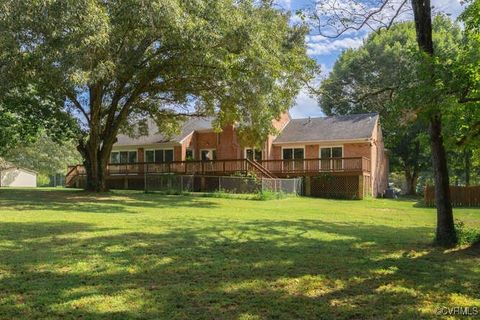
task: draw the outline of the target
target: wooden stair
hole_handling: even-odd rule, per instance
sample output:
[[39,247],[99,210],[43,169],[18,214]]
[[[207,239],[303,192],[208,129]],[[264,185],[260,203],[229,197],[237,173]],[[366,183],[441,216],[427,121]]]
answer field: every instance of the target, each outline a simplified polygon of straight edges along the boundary
[[250,159],[245,159],[247,164],[247,168],[249,167],[253,169],[253,171],[257,173],[261,177],[270,178],[272,179],[277,178],[276,176],[267,169],[261,165],[261,164],[256,161],[248,160]]

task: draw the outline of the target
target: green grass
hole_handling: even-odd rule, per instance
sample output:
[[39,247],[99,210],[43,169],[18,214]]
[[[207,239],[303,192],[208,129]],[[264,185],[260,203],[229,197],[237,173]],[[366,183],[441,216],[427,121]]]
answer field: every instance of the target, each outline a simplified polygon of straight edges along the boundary
[[[351,201],[327,200],[298,197],[267,201],[146,194],[139,192],[115,192],[100,196],[73,190],[38,189],[34,190],[0,189],[0,319],[7,319],[252,319],[397,319],[435,318],[435,308],[443,306],[480,306],[480,249],[476,247],[445,250],[431,246],[435,223],[435,210],[417,206],[414,201],[375,200]],[[468,226],[480,229],[480,209],[455,209],[455,216]]]

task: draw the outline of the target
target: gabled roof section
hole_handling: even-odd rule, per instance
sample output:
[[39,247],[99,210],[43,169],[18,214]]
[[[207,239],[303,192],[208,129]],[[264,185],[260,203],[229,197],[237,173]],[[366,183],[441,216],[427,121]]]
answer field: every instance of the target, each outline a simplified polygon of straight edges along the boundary
[[273,144],[291,143],[312,142],[358,140],[371,138],[378,119],[378,114],[373,113],[367,114],[357,114],[315,118],[292,119],[274,141]]
[[36,174],[37,174],[37,172],[33,170],[21,167],[18,166],[12,163],[7,161],[0,157],[0,171],[6,171],[12,169],[14,169],[26,171]]
[[17,167],[13,164],[7,161],[2,158],[0,158],[0,170],[6,170],[11,168],[15,168]]
[[148,120],[148,136],[131,137],[120,133],[117,137],[117,141],[114,146],[145,145],[164,143],[179,143],[195,131],[199,131],[212,130],[213,128],[212,124],[213,118],[211,117],[193,117],[184,122],[181,127],[180,133],[169,137],[163,134],[158,132],[158,128],[153,120]]

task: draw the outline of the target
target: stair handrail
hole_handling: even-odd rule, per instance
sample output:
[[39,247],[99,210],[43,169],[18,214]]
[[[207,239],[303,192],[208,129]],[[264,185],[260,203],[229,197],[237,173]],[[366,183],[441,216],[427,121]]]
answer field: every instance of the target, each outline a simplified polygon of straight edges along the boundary
[[264,175],[268,178],[274,179],[275,177],[272,173],[260,164],[258,162],[250,160],[250,159],[247,158],[245,159],[247,163],[248,164],[252,166],[259,171],[260,171],[260,173]]

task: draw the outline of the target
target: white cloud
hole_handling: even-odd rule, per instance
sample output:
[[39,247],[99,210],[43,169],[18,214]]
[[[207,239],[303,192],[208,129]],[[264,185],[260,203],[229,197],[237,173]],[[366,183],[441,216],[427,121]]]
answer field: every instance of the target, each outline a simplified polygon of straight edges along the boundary
[[319,63],[321,72],[320,78],[317,81],[317,83],[320,83],[322,79],[325,79],[329,75],[332,70],[333,66],[327,66],[327,65],[323,63]]
[[296,102],[290,111],[291,116],[294,118],[306,118],[310,116],[316,117],[324,115],[323,113],[316,99],[316,98],[310,96],[307,89],[302,89],[296,98]]
[[363,43],[363,37],[357,36],[359,37],[348,37],[340,39],[330,40],[325,40],[318,42],[308,42],[308,49],[307,53],[310,55],[327,55],[332,53],[350,48],[356,48],[360,47]]
[[276,0],[274,3],[282,9],[286,10],[290,10],[291,6],[291,0]]
[[432,4],[435,13],[436,12],[441,12],[445,13],[449,15],[453,18],[456,19],[464,9],[465,8],[461,3],[459,0],[432,0],[431,6]]

